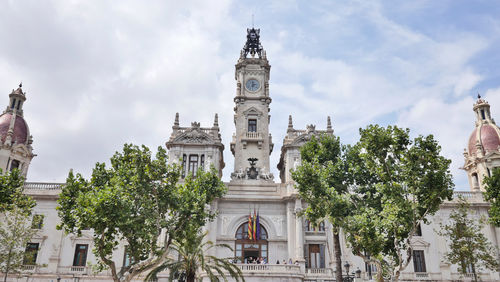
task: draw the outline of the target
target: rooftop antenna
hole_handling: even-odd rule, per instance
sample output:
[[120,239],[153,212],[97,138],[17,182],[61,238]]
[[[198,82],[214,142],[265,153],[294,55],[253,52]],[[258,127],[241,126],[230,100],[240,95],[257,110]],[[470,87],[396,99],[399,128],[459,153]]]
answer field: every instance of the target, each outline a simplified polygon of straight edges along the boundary
[[254,15],[252,12],[252,28],[254,28]]

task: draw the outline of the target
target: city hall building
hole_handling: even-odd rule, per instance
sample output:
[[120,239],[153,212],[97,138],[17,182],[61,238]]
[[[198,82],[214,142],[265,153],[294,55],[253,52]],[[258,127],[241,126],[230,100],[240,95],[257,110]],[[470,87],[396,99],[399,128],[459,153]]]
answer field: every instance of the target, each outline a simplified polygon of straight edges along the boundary
[[[228,192],[225,196],[213,202],[210,207],[214,211],[218,211],[218,217],[204,227],[211,241],[231,245],[235,251],[216,249],[214,255],[221,257],[235,257],[247,281],[334,281],[334,259],[331,227],[326,221],[315,229],[304,217],[298,216],[306,204],[299,197],[290,172],[300,164],[300,147],[316,134],[335,134],[330,119],[325,115],[325,124],[300,129],[295,127],[290,115],[284,139],[279,149],[281,154],[279,163],[270,163],[270,153],[276,149],[269,130],[272,95],[270,88],[270,76],[271,66],[260,42],[259,29],[248,29],[246,43],[240,54],[235,66],[234,131],[230,144],[222,144],[217,114],[212,124],[203,125],[194,121],[189,125],[181,125],[176,113],[170,138],[166,142],[170,160],[182,161],[183,175],[195,172],[198,168],[214,166],[221,175],[224,167],[223,150],[228,148],[234,157],[234,167],[227,183]],[[489,103],[478,97],[469,114],[476,122],[469,140],[462,140],[465,146],[463,170],[469,176],[470,192],[455,192],[454,200],[444,203],[428,225],[423,224],[412,240],[413,250],[413,261],[400,276],[403,281],[429,280],[438,281],[469,280],[472,274],[461,276],[457,266],[445,262],[444,255],[448,250],[446,239],[436,234],[440,223],[445,224],[449,221],[449,214],[457,205],[456,199],[460,194],[471,203],[470,215],[477,218],[488,215],[489,204],[482,199],[484,177],[490,175],[493,167],[500,166],[500,130],[491,116]],[[36,200],[35,215],[44,221],[26,248],[36,251],[36,257],[25,264],[23,273],[10,275],[10,281],[112,281],[109,272],[93,273],[90,266],[94,263],[92,231],[86,229],[81,236],[67,234],[55,229],[59,220],[56,209],[58,195],[61,191],[62,183],[25,183],[25,192]],[[25,176],[32,158],[34,145],[27,122],[23,119],[23,104],[27,99],[21,86],[10,93],[7,107],[0,117],[0,166],[3,170],[20,169]],[[357,272],[361,276],[358,281],[368,281],[378,270],[353,254],[342,239],[341,246],[343,264],[349,262],[351,272]],[[500,246],[500,228],[485,226],[482,231],[494,246]],[[113,259],[119,267],[129,264],[123,245],[115,251]],[[480,278],[484,281],[500,281],[498,272],[480,271]],[[253,211],[258,212],[257,232],[248,234],[250,220],[252,229],[257,218]],[[262,257],[267,264],[248,264],[249,260]],[[270,166],[278,166],[279,175],[273,175],[270,171]],[[167,274],[159,276],[159,281],[167,281]]]

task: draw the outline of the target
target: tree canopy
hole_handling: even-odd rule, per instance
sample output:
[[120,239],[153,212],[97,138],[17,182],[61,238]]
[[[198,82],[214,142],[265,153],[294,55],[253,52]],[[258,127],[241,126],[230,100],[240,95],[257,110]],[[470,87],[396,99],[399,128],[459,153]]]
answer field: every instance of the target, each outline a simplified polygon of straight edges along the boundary
[[4,281],[6,281],[9,273],[16,273],[20,272],[25,261],[31,254],[25,252],[26,245],[36,233],[38,230],[32,229],[31,222],[31,217],[32,209],[36,204],[34,200],[23,193],[24,179],[16,168],[10,172],[5,174],[0,173],[0,233],[0,271],[4,273]]
[[301,147],[301,165],[296,168],[292,173],[292,177],[295,182],[295,186],[301,197],[307,204],[305,211],[305,215],[313,224],[317,224],[327,218],[334,225],[333,234],[334,251],[336,262],[336,280],[342,280],[342,269],[339,234],[339,228],[350,212],[348,190],[349,183],[348,164],[345,158],[346,147],[341,145],[339,138],[331,135],[324,134],[317,137],[313,136],[308,142]]
[[23,193],[24,189],[24,179],[17,168],[10,172],[3,174],[0,169],[0,212],[12,210],[16,207],[20,208],[22,212],[26,213],[30,216],[32,208],[36,205],[35,201],[28,196]]
[[211,241],[206,239],[207,232],[202,233],[198,230],[193,230],[183,238],[174,240],[172,246],[173,253],[175,257],[169,257],[167,261],[163,264],[151,271],[146,278],[147,281],[156,281],[158,272],[169,269],[169,281],[176,279],[188,282],[193,282],[199,279],[200,270],[205,272],[210,281],[228,281],[226,272],[237,282],[245,282],[241,269],[232,262],[235,257],[221,258],[207,254],[215,247],[233,250],[228,244],[215,244]]
[[458,265],[460,273],[464,274],[469,273],[473,273],[475,282],[477,279],[477,272],[483,267],[493,271],[498,270],[498,262],[496,258],[497,251],[484,235],[482,229],[485,222],[484,218],[474,219],[469,217],[471,210],[470,206],[465,199],[460,198],[458,206],[450,215],[450,223],[446,225],[440,224],[441,229],[438,234],[445,237],[449,245],[449,251],[444,256],[449,263]]
[[360,140],[348,152],[349,173],[353,178],[351,201],[354,206],[352,215],[347,218],[344,227],[346,238],[353,250],[354,254],[361,256],[375,262],[381,270],[384,259],[393,272],[393,278],[397,280],[401,271],[406,268],[412,257],[411,240],[419,223],[427,221],[427,216],[434,214],[444,200],[451,199],[453,192],[452,178],[449,167],[451,161],[440,155],[441,148],[432,135],[415,137],[412,141],[409,135],[409,129],[402,129],[395,126],[381,127],[377,125],[371,125],[364,129],[360,129]]
[[[97,163],[90,179],[86,179],[80,174],[69,173],[66,184],[60,195],[58,213],[62,221],[58,227],[68,232],[80,234],[85,229],[93,229],[94,253],[97,257],[100,269],[110,268],[114,281],[129,281],[136,276],[157,267],[165,261],[171,242],[185,237],[187,230],[197,229],[216,216],[205,207],[215,199],[224,195],[226,188],[217,175],[215,169],[206,172],[199,170],[195,177],[189,176],[180,182],[180,167],[175,164],[167,164],[167,157],[165,149],[159,147],[154,159],[146,146],[139,147],[131,144],[125,144],[122,152],[116,152],[110,161],[111,167],[107,169],[105,163]],[[111,259],[113,252],[122,241],[126,244],[132,263],[125,271],[117,271],[115,262]]]
[[486,200],[490,202],[489,219],[490,223],[500,228],[500,167],[494,168],[490,177],[486,177],[484,182],[486,183],[485,187],[486,191],[484,194]]

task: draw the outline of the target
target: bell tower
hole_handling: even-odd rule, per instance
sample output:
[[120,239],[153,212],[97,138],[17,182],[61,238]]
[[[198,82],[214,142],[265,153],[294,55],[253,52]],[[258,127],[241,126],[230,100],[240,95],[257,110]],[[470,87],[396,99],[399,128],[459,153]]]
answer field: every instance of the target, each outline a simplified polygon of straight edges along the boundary
[[475,127],[469,138],[468,146],[464,151],[464,157],[465,163],[462,168],[467,172],[471,191],[484,191],[485,189],[483,181],[485,176],[491,176],[493,169],[500,166],[500,129],[496,124],[490,113],[490,104],[478,94],[477,102],[473,105],[473,109],[476,118]]
[[231,151],[235,157],[234,166],[234,171],[231,175],[232,181],[245,180],[259,180],[272,181],[273,177],[269,170],[269,157],[272,151],[273,147],[272,139],[269,130],[270,114],[269,116],[271,99],[269,93],[270,66],[260,41],[260,29],[251,28],[247,30],[247,40],[240,54],[240,57],[235,67],[236,93],[234,100],[235,103],[234,112],[235,110],[234,121],[236,129],[231,142]]
[[22,84],[15,90],[13,89],[9,96],[9,103],[4,111],[0,116],[0,168],[2,172],[10,171],[17,168],[23,176],[26,177],[29,165],[33,157],[36,156],[33,152],[32,144],[33,140],[26,122],[23,117],[23,105],[26,100],[26,93],[22,89]]

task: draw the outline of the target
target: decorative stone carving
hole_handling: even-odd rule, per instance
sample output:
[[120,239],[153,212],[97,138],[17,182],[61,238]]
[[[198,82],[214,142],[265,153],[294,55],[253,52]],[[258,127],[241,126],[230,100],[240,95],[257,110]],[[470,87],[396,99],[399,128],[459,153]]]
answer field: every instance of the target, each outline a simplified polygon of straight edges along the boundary
[[229,235],[228,232],[229,223],[233,220],[234,216],[229,216],[225,215],[223,216],[222,217],[222,235]]
[[276,235],[278,236],[282,236],[283,234],[282,232],[284,220],[283,219],[281,216],[272,216],[271,219],[276,228]]
[[245,179],[246,174],[241,167],[238,171],[231,173],[231,179],[234,180],[240,180]]
[[188,144],[210,144],[215,143],[209,135],[196,129],[197,128],[193,128],[193,130],[184,133],[179,136],[179,137],[175,138],[174,142],[178,142]]

